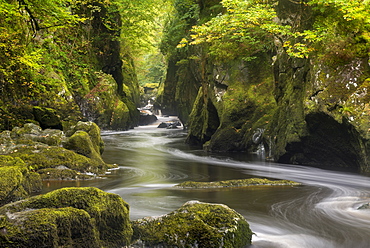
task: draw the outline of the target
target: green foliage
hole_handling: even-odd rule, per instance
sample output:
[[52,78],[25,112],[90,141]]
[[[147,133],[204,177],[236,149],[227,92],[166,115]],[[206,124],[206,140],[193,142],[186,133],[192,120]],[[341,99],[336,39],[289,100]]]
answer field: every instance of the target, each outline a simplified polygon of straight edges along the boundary
[[[220,2],[225,6],[226,12],[215,17],[203,25],[194,26],[192,30],[193,34],[190,40],[184,38],[178,45],[179,49],[189,44],[194,45],[205,43],[210,44],[210,54],[221,60],[230,60],[239,57],[249,60],[254,58],[254,54],[272,49],[274,39],[283,39],[283,45],[287,53],[291,56],[301,58],[306,57],[318,50],[326,56],[332,57],[336,54],[342,59],[351,58],[358,55],[367,56],[369,49],[369,4],[361,0],[350,1],[342,0],[335,0],[329,1],[315,0],[300,4],[305,7],[311,6],[314,10],[315,20],[312,28],[301,30],[296,30],[296,22],[291,26],[279,23],[275,9],[276,1],[240,0],[224,0]],[[344,45],[349,46],[349,49],[344,49]]]
[[174,3],[174,10],[173,15],[169,17],[169,19],[164,28],[164,35],[163,35],[160,47],[162,53],[166,55],[173,54],[173,49],[175,48],[182,38],[186,36],[187,31],[191,29],[192,26],[196,24],[196,23],[199,18],[199,6],[196,1],[192,0],[188,0],[184,1],[180,0],[176,0]]

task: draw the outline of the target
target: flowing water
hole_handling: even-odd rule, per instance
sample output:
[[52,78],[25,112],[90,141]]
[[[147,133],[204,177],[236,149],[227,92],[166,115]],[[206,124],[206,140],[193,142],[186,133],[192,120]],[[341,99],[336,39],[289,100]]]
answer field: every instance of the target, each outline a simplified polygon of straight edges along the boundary
[[[265,162],[257,155],[235,153],[225,154],[208,154],[200,150],[192,149],[184,144],[186,133],[179,129],[159,129],[154,126],[146,126],[123,132],[102,132],[106,147],[103,157],[106,162],[118,164],[119,168],[104,178],[90,181],[70,182],[52,182],[46,183],[45,191],[67,186],[94,186],[106,191],[118,194],[130,205],[130,216],[132,220],[148,216],[157,216],[171,212],[190,200],[197,200],[205,202],[226,204],[246,217],[254,234],[251,247],[306,248],[370,248],[370,210],[357,210],[360,205],[370,202],[370,178],[353,173],[332,171],[309,167],[280,164]],[[257,177],[294,180],[303,184],[299,186],[267,186],[226,189],[178,189],[173,186],[184,181],[213,181],[250,178]]]

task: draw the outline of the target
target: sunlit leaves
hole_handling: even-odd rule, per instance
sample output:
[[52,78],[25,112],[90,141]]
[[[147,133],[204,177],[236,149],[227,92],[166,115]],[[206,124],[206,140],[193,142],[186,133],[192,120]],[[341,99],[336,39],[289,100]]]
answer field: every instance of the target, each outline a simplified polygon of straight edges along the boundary
[[[225,13],[221,14],[204,24],[193,27],[193,33],[189,41],[182,40],[178,46],[180,48],[189,44],[194,45],[205,43],[210,44],[210,53],[222,59],[224,57],[223,45],[229,60],[238,55],[246,57],[251,56],[256,53],[271,48],[271,44],[273,39],[284,37],[283,47],[290,56],[302,58],[320,50],[322,53],[325,46],[330,46],[331,40],[339,39],[352,43],[360,42],[361,38],[369,43],[370,17],[370,0],[312,0],[305,3],[296,3],[305,6],[311,6],[314,11],[315,21],[312,28],[298,31],[287,25],[280,24],[275,12],[275,1],[249,0],[223,0],[221,2],[226,10]],[[364,44],[361,48],[354,48],[357,50],[361,49],[366,50],[365,46],[370,47]],[[232,52],[236,56],[230,56]]]

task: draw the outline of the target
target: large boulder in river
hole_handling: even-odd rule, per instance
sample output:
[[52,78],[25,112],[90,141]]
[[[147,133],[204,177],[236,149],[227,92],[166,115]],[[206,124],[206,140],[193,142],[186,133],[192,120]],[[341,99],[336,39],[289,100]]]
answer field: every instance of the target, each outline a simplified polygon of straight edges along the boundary
[[251,244],[251,239],[252,233],[247,222],[243,216],[225,205],[217,204],[204,203],[196,201],[191,201],[186,203],[177,210],[166,215],[158,217],[150,217],[141,219],[133,222],[134,238],[137,244],[141,244],[147,247],[215,247],[234,248],[243,247]]
[[102,164],[104,163],[101,157],[100,153],[97,152],[96,147],[92,141],[88,133],[84,131],[77,131],[63,144],[64,148],[68,149],[92,159]]
[[46,194],[29,198],[25,200],[6,205],[0,208],[0,247],[109,247],[123,247],[129,244],[132,234],[132,229],[129,220],[129,207],[127,203],[123,201],[121,197],[115,194],[107,193],[95,188],[64,188]]
[[80,121],[68,131],[67,130],[66,136],[71,137],[75,132],[80,131],[84,131],[88,134],[93,146],[97,153],[102,154],[104,149],[104,143],[101,137],[101,134],[100,129],[96,123],[92,122],[82,122]]

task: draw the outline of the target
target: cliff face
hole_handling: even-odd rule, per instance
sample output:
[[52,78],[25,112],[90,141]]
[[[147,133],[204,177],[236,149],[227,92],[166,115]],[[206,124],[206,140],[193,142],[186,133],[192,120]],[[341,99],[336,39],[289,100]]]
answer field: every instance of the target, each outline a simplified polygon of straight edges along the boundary
[[[237,60],[220,63],[203,55],[203,67],[200,61],[196,71],[201,80],[197,80],[199,89],[197,97],[187,98],[189,103],[194,102],[188,123],[188,143],[202,145],[206,149],[212,151],[261,151],[269,158],[279,162],[318,166],[339,167],[368,172],[369,140],[368,130],[369,126],[368,93],[370,72],[367,52],[348,53],[351,48],[363,46],[367,41],[353,38],[350,43],[335,41],[322,53],[317,53],[309,57],[300,58],[289,56],[285,45],[287,41],[294,42],[293,37],[275,35],[275,49],[257,54],[255,59],[248,62]],[[310,29],[320,14],[317,10],[308,5],[281,0],[275,8],[278,16],[277,22],[282,25],[290,25],[297,31]],[[178,82],[185,79],[177,72]],[[178,105],[178,112],[188,110]]]
[[[0,41],[4,52],[2,56],[2,69],[0,73],[0,88],[2,92],[0,118],[0,130],[11,129],[15,126],[20,126],[26,122],[38,121],[33,114],[33,107],[47,107],[55,110],[63,125],[67,126],[81,120],[95,121],[101,128],[120,129],[125,129],[135,126],[138,120],[138,112],[135,108],[139,98],[138,86],[131,56],[127,50],[121,48],[120,36],[121,26],[121,17],[114,2],[108,3],[101,1],[87,1],[70,5],[58,5],[54,6],[48,2],[41,9],[36,5],[28,5],[22,1],[9,1],[6,11],[0,11],[3,21],[1,27],[6,35],[2,35]],[[48,13],[54,11],[54,15]]]

